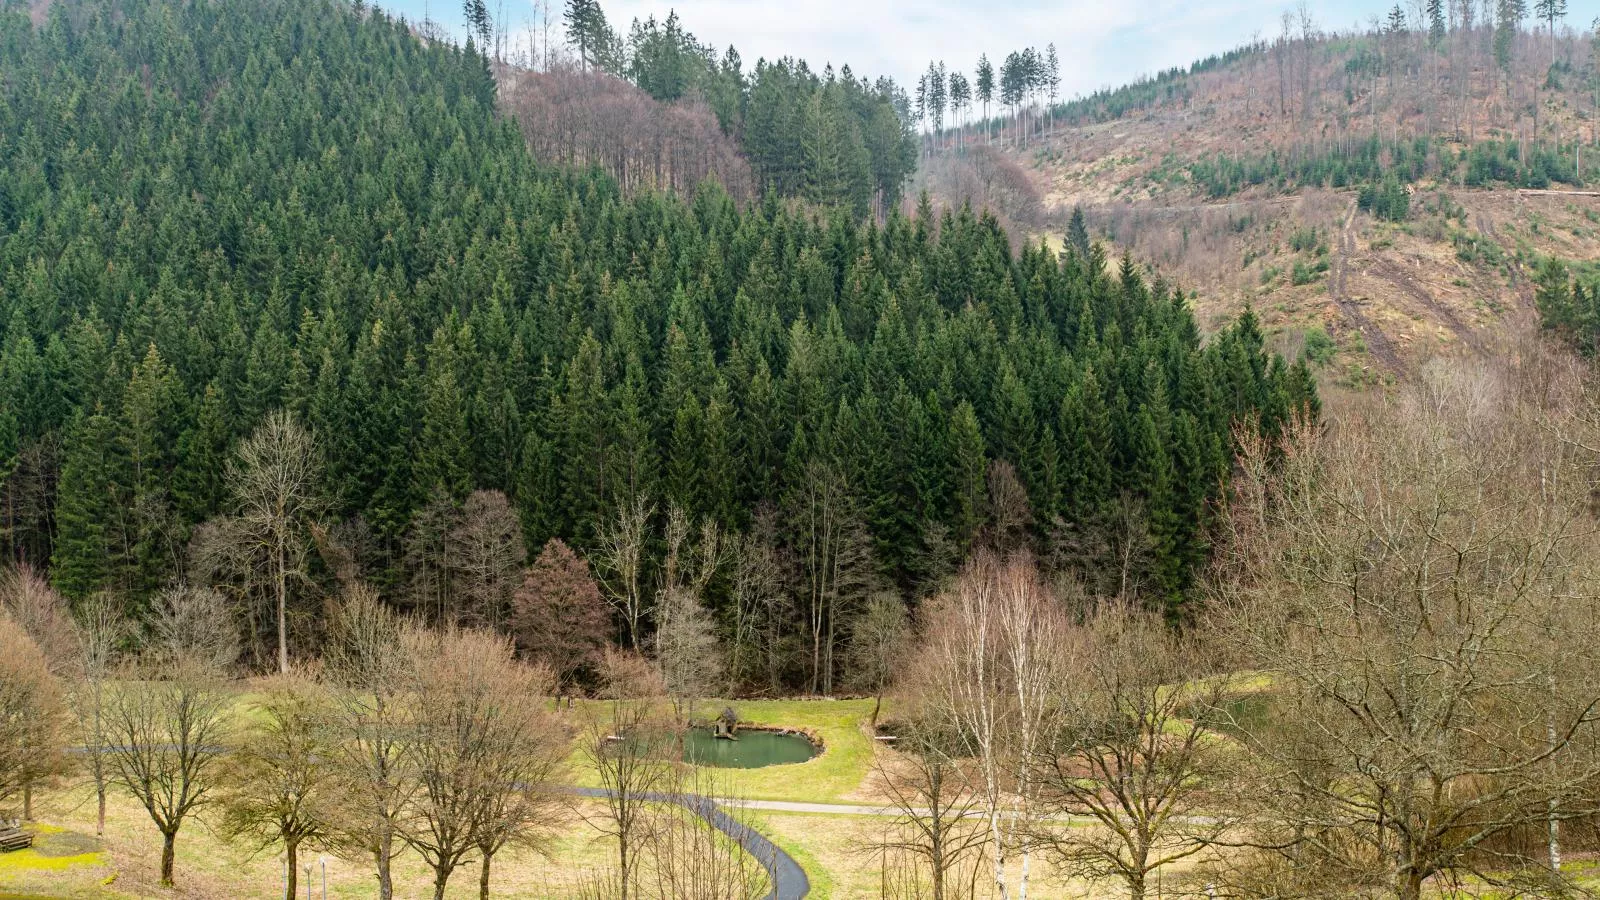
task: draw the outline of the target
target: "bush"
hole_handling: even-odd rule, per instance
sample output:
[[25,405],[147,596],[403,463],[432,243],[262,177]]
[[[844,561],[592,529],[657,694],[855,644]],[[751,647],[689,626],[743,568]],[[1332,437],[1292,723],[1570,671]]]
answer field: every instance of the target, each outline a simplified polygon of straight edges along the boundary
[[1337,349],[1336,344],[1323,328],[1318,325],[1306,330],[1304,337],[1304,354],[1306,359],[1318,365],[1326,364],[1332,357]]

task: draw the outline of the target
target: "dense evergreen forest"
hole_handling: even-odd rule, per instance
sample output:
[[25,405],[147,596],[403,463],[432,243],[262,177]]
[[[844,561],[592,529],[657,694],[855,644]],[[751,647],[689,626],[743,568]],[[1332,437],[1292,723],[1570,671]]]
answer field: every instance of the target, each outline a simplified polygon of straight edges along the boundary
[[748,73],[737,49],[730,46],[720,53],[699,41],[673,11],[666,19],[633,20],[626,37],[611,27],[598,0],[568,0],[564,16],[565,29],[582,67],[624,77],[652,98],[667,104],[698,97],[713,111],[723,132],[739,142],[763,190],[849,207],[858,217],[872,211],[881,214],[898,204],[901,187],[917,165],[909,96],[891,79],[857,77],[847,65],[815,71],[802,59],[758,60]]
[[[1013,247],[993,219],[967,210],[866,223],[848,207],[823,216],[771,198],[742,210],[713,184],[686,201],[651,193],[625,198],[604,175],[550,168],[533,158],[516,126],[497,116],[488,59],[472,47],[419,41],[403,21],[322,0],[241,4],[124,0],[55,3],[37,28],[25,3],[9,0],[0,16],[0,542],[6,560],[40,566],[74,600],[109,590],[133,611],[173,579],[217,579],[225,564],[193,552],[211,519],[240,512],[233,448],[279,408],[310,428],[323,461],[305,563],[290,582],[299,628],[315,629],[317,587],[355,570],[395,604],[453,618],[477,615],[471,607],[433,602],[450,570],[438,549],[466,517],[507,503],[519,560],[559,536],[587,555],[603,544],[621,508],[719,526],[725,543],[776,561],[766,640],[779,647],[843,633],[852,610],[874,591],[915,592],[952,571],[976,539],[1029,544],[1058,569],[1077,569],[1178,615],[1205,551],[1211,504],[1227,480],[1236,427],[1272,430],[1317,401],[1308,371],[1268,354],[1252,316],[1203,341],[1179,291],[1089,253]],[[737,565],[707,571],[710,612],[726,625]],[[769,672],[774,681],[831,685],[813,657]],[[647,544],[646,575],[662,564],[663,539]],[[596,560],[609,591],[618,576]]]

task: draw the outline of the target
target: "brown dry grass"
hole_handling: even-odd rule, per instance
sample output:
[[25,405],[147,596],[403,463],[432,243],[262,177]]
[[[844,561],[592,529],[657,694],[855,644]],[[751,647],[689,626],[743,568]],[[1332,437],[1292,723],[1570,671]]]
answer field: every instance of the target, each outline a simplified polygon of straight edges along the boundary
[[[254,898],[276,900],[282,896],[282,857],[271,850],[253,855],[247,847],[227,842],[202,820],[186,823],[177,840],[176,888],[167,890],[158,886],[159,836],[143,809],[124,793],[112,792],[100,859],[80,857],[70,866],[0,866],[0,892],[45,897],[106,898],[144,897],[213,898]],[[585,806],[576,806],[549,824],[553,836],[548,856],[525,850],[507,849],[495,861],[492,883],[496,896],[536,897],[551,896],[553,886],[567,885],[576,873],[604,868],[609,862],[610,845],[577,814]],[[37,800],[36,816],[46,826],[65,829],[79,847],[95,846],[93,793],[80,787],[47,792]],[[329,898],[364,898],[372,896],[374,884],[370,863],[358,858],[328,856],[327,889]],[[409,898],[431,895],[432,874],[418,857],[408,851],[395,862],[396,896]],[[449,897],[477,897],[477,868],[475,863],[452,875]],[[316,876],[316,896],[321,896],[320,867]]]

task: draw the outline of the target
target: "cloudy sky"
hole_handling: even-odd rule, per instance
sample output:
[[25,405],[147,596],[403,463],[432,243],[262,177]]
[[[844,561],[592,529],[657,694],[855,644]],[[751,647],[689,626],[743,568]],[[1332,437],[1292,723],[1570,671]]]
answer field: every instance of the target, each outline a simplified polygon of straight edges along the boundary
[[[1062,61],[1062,96],[1086,93],[1235,47],[1258,35],[1268,37],[1279,31],[1281,14],[1294,0],[931,0],[693,0],[676,3],[648,0],[601,0],[612,26],[625,33],[631,19],[665,15],[673,7],[702,43],[737,46],[748,68],[758,57],[799,56],[815,65],[849,63],[858,76],[887,74],[908,85],[935,58],[969,74],[981,51],[997,62],[1010,50],[1055,43]],[[1310,0],[1316,23],[1324,29],[1348,29],[1393,5],[1394,0]],[[458,27],[461,18],[458,0],[377,0],[382,5],[416,20],[425,12],[444,25]],[[508,18],[526,23],[534,16],[527,0],[505,0]],[[553,0],[558,18],[562,0]]]

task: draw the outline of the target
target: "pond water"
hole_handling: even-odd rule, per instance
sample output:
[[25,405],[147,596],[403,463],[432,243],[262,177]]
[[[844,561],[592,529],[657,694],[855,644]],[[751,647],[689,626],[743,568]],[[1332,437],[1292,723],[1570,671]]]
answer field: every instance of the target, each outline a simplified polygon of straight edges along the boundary
[[728,768],[755,768],[804,762],[817,755],[818,750],[810,740],[801,735],[755,730],[740,730],[734,740],[716,738],[711,730],[703,728],[691,728],[684,736],[684,760],[694,765]]

